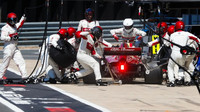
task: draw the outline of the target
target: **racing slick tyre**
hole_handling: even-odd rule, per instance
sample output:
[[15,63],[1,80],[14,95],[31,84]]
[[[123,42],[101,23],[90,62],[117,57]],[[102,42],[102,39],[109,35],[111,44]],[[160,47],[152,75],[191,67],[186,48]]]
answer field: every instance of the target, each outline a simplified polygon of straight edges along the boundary
[[83,76],[83,80],[84,84],[96,84],[95,75],[96,74],[92,73],[88,75],[84,77]]
[[[92,73],[84,77],[83,78],[83,82],[86,84],[96,84],[95,74],[93,73]],[[100,70],[102,78],[103,77],[107,74],[107,71],[105,70],[106,68],[105,67],[105,63],[104,65],[100,65]],[[101,60],[100,60],[96,58],[95,59],[101,64]]]
[[[84,77],[83,78],[83,82],[86,84],[96,84],[95,75],[96,74],[92,73]],[[104,66],[100,66],[100,69],[102,77],[103,77],[107,74],[108,74],[105,70]]]
[[50,47],[49,51],[49,55],[55,62],[55,63],[59,65],[60,67],[65,68],[69,66],[75,62],[76,60],[76,53],[77,55],[75,48],[68,42],[63,40],[59,40],[58,43],[58,45],[62,47],[63,49],[64,50],[60,50],[52,46]]
[[145,73],[145,83],[150,84],[162,84],[163,78],[162,69],[159,67],[151,71],[149,71],[149,74]]

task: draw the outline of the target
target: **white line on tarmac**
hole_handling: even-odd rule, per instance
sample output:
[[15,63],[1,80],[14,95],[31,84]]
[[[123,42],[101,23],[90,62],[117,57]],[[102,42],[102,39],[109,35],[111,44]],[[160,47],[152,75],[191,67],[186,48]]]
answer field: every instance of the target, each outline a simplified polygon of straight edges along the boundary
[[[42,84],[40,85],[46,86],[59,92],[70,97],[75,99],[87,105],[91,106],[104,112],[112,112],[107,109],[99,106],[90,102],[79,97],[72,94],[68,93],[63,90],[60,89],[53,86],[51,86],[46,84]],[[20,75],[20,72],[18,72],[10,68],[7,69],[12,72],[18,74],[16,75]],[[19,112],[21,112],[20,110]]]
[[9,108],[15,112],[25,112],[19,108],[6,100],[1,97],[0,96],[0,101],[1,103]]
[[[25,112],[19,108],[6,100],[1,97],[0,96],[0,101],[1,103],[9,108],[15,112]],[[10,68],[7,69],[12,72],[18,74],[16,75],[20,75],[20,72],[18,72]]]
[[57,87],[46,84],[41,84],[44,86],[46,86],[59,92],[70,97],[79,101],[87,105],[91,106],[104,112],[112,112],[110,111],[105,108],[99,106],[90,102],[79,97],[72,94],[68,93],[65,91],[58,88]]

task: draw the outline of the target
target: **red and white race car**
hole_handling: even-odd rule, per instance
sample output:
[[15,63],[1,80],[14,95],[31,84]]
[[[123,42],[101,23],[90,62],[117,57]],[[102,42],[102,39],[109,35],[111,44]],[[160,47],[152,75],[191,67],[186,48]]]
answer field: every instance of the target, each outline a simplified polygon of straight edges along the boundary
[[[147,66],[144,62],[143,52],[143,48],[141,47],[133,47],[126,43],[122,43],[121,46],[118,47],[104,48],[104,54],[106,61],[109,65],[109,68],[106,63],[102,64],[101,62],[101,68],[102,76],[105,77],[110,77],[111,75],[108,69],[110,69],[117,77],[115,75],[115,78],[122,81],[122,83],[132,83],[135,78],[143,78],[145,79],[145,83],[157,84],[161,84],[163,80],[163,78],[162,67],[157,67],[153,69],[149,70],[146,66]],[[84,83],[94,83],[94,75],[90,75],[83,78]]]
[[146,66],[147,66],[143,61],[144,58],[142,58],[143,50],[141,47],[136,48],[131,46],[126,43],[123,43],[120,47],[104,48],[104,54],[107,61],[110,65],[110,69],[117,75],[120,80],[122,80],[122,83],[130,83],[134,80],[133,79],[140,77],[141,78],[145,78],[145,83],[148,83],[161,84],[163,80],[162,74],[163,75],[161,66],[151,70],[148,70]]

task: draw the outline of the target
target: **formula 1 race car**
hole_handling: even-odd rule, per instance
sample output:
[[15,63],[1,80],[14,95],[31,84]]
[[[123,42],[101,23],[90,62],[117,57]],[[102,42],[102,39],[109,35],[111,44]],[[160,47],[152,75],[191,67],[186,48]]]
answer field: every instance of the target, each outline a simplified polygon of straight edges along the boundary
[[163,80],[161,67],[153,68],[148,66],[152,66],[152,64],[147,65],[145,62],[146,58],[142,48],[138,47],[138,48],[127,47],[127,44],[125,43],[122,44],[124,45],[118,48],[104,48],[104,55],[113,55],[111,56],[106,56],[107,61],[110,63],[111,67],[111,68],[122,82],[123,83],[130,83],[134,80],[133,79],[140,77],[141,78],[145,78],[145,83],[148,83],[161,84]]
[[144,75],[144,71],[145,71],[141,61],[141,56],[140,58],[142,48],[132,48],[121,47],[117,48],[104,48],[104,55],[111,55],[106,57],[107,62],[110,64],[110,69],[116,74],[120,81],[121,79],[122,81],[122,83],[131,83],[134,78],[139,77],[143,77]]
[[[147,55],[147,51],[144,48],[140,47],[135,48],[135,47],[130,46],[130,44],[128,43],[122,43],[120,47],[118,47],[104,48],[104,55],[106,60],[109,64],[109,68],[105,65],[107,64],[102,64],[101,67],[102,76],[107,77],[105,76],[110,76],[108,68],[109,69],[117,76],[113,77],[115,78],[122,81],[122,83],[132,83],[135,78],[143,78],[145,79],[145,83],[154,84],[161,84],[163,80],[162,66],[157,66],[157,61],[153,61],[149,64],[146,63],[147,58],[146,53]],[[88,76],[83,78],[84,83],[94,83],[94,75],[90,75]]]

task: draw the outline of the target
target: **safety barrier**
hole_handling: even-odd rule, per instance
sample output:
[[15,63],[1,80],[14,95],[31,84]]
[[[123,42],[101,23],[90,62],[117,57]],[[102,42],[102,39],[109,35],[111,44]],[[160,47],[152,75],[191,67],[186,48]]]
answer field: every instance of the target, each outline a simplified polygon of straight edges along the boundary
[[[19,45],[37,45],[41,43],[43,38],[45,26],[45,22],[25,22],[25,23],[22,28],[18,31],[19,35]],[[124,20],[105,20],[103,21],[99,21],[100,25],[103,29],[103,36],[105,40],[112,43],[112,42],[116,42],[115,41],[111,34],[110,35],[110,30],[113,29],[122,27],[123,21]],[[50,36],[52,34],[57,33],[57,32],[59,28],[59,22],[48,22],[47,35],[48,36]],[[69,22],[63,21],[62,24],[62,28],[64,28],[73,27],[77,29],[79,21],[67,21]],[[134,20],[134,27],[141,29],[143,25],[139,20]],[[0,28],[6,24],[4,23],[0,23]],[[0,46],[2,46],[4,42],[2,41],[0,41]]]

